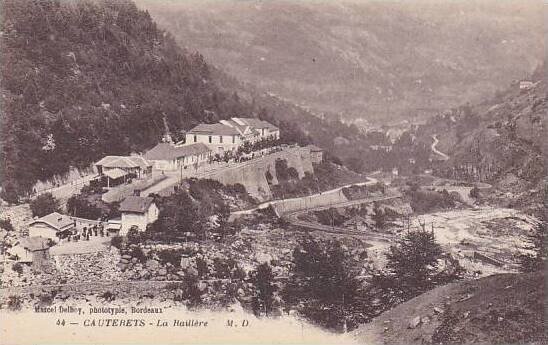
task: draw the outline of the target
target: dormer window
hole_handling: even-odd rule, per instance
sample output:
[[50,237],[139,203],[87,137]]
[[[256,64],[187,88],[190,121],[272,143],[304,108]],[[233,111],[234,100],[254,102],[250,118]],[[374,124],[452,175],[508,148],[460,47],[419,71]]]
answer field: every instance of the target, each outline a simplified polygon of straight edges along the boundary
[[209,143],[212,143],[212,136],[209,136],[208,139]]
[[196,144],[197,140],[197,135],[194,135],[194,141]]

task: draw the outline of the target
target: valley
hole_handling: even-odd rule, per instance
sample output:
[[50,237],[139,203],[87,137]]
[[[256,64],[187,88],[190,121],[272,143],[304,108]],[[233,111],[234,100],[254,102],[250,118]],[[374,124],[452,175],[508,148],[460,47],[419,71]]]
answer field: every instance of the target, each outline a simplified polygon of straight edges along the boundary
[[548,92],[545,67],[539,42],[544,33],[539,5],[530,1],[441,3],[428,1],[414,3],[368,2],[214,1],[84,0],[3,0],[0,39],[2,43],[0,161],[0,344],[36,343],[60,333],[64,343],[223,343],[465,344],[546,343],[544,304],[547,223],[546,186]]

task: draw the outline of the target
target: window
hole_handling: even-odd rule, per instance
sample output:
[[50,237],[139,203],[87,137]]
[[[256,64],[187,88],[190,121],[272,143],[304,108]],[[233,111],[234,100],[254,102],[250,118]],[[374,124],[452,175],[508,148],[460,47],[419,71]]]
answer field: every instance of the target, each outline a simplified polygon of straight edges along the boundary
[[197,140],[197,135],[194,135],[194,141],[196,144]]
[[219,137],[219,142],[222,143],[223,143],[223,137],[221,134]]
[[263,137],[265,133],[265,129],[263,127],[262,132]]
[[208,137],[209,143],[212,143],[212,136],[210,136]]
[[234,134],[232,137],[232,143],[235,144],[236,138],[236,137]]

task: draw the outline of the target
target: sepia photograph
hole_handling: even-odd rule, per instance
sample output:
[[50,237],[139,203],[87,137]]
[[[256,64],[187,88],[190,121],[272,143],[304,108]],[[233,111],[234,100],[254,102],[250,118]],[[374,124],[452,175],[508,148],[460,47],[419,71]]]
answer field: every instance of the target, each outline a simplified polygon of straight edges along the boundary
[[546,60],[548,1],[535,0],[0,0],[0,345],[87,344],[325,344],[397,345],[547,344],[545,291],[548,230],[548,96]]

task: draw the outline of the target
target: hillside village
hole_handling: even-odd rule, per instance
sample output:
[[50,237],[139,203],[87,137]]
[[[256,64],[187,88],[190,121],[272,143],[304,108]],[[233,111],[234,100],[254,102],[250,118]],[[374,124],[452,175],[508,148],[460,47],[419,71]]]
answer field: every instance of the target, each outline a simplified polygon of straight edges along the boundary
[[72,4],[54,1],[7,0],[7,22],[0,34],[13,66],[13,74],[3,73],[2,93],[8,119],[2,138],[2,180],[0,194],[0,316],[59,306],[119,308],[129,305],[198,317],[202,312],[269,323],[290,322],[303,334],[307,327],[334,335],[335,342],[435,344],[482,343],[545,343],[543,283],[546,258],[546,114],[548,96],[543,66],[484,101],[440,111],[420,123],[405,119],[395,125],[360,128],[346,119],[331,119],[327,112],[318,117],[285,100],[250,90],[211,65],[197,52],[188,52],[131,1],[84,1]]
[[[104,191],[103,200],[108,201],[114,194],[121,201],[119,209],[122,217],[110,219],[85,219],[55,212],[32,220],[28,225],[28,237],[20,238],[7,253],[15,262],[34,263],[39,266],[53,245],[95,237],[105,237],[126,236],[131,229],[145,231],[148,225],[155,222],[158,218],[159,210],[152,197],[147,196],[151,187],[169,176],[176,178],[173,182],[164,186],[157,194],[169,195],[182,180],[197,177],[205,171],[221,171],[236,167],[240,164],[279,151],[283,152],[284,148],[278,145],[279,129],[265,121],[253,118],[235,118],[214,124],[201,124],[190,130],[182,142],[174,143],[169,137],[141,155],[127,156],[106,156],[94,164],[98,175],[88,180],[89,184]],[[315,157],[309,157],[315,164],[322,162],[321,149],[310,145],[303,151]],[[143,185],[145,193],[141,196],[142,191]]]

